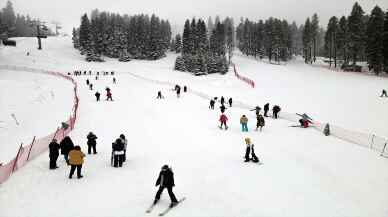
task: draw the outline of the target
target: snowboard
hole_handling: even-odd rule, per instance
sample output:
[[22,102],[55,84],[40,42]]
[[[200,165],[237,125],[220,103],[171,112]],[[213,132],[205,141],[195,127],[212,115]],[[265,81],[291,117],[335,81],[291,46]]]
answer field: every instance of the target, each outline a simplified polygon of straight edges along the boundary
[[159,216],[164,216],[165,215],[175,207],[177,206],[186,199],[186,197],[182,197],[184,198],[179,199],[177,204],[176,204],[172,207],[168,207],[167,209],[160,213],[159,212]]

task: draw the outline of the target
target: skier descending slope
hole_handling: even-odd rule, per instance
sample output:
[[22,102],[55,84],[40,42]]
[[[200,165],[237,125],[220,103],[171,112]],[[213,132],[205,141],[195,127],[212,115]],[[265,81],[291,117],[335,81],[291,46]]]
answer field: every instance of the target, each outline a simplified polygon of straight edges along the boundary
[[264,116],[267,117],[268,117],[269,105],[269,103],[266,103],[264,106]]
[[107,98],[106,101],[110,100],[113,101],[112,95],[111,91],[109,87],[108,87],[104,90],[106,90],[106,94]]
[[172,170],[168,165],[164,165],[161,169],[161,172],[160,172],[157,180],[155,186],[159,186],[159,188],[155,197],[153,204],[156,204],[159,200],[162,193],[165,188],[167,188],[168,193],[170,197],[171,201],[170,207],[172,207],[178,203],[178,201],[175,196],[172,190],[172,189],[175,185],[174,180],[174,175]]

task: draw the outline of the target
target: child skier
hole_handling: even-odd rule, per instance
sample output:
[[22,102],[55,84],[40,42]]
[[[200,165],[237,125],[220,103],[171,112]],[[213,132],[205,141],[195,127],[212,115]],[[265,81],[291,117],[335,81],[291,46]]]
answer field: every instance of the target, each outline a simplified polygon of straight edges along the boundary
[[277,105],[275,105],[272,110],[273,110],[273,118],[277,119],[278,118],[278,114],[281,110],[281,108]]
[[215,101],[212,99],[210,100],[210,104],[209,108],[213,110],[214,110]]
[[116,78],[114,76],[113,81],[113,83],[116,84]]
[[93,90],[93,84],[91,82],[89,85],[89,89],[92,90]]
[[232,98],[229,98],[228,102],[230,107],[232,107]]
[[175,206],[178,202],[172,190],[175,185],[174,182],[174,174],[172,170],[168,165],[164,165],[161,169],[161,172],[160,172],[157,180],[155,186],[159,186],[159,188],[155,197],[153,204],[156,204],[159,200],[164,188],[167,188],[168,193],[170,197],[171,201],[170,207],[171,207]]
[[[245,138],[246,148],[245,157],[245,161],[243,162],[249,162],[251,160],[256,163],[260,162],[259,161],[258,157],[255,155],[254,148],[254,143],[253,145],[250,139],[251,138]],[[250,157],[250,153],[252,157],[251,159]]]
[[223,103],[220,107],[221,114],[222,113],[224,113],[226,109],[225,105]]
[[225,130],[229,129],[228,128],[227,124],[226,123],[228,120],[227,116],[223,113],[222,113],[219,120],[221,122],[220,129],[222,129],[223,124],[225,126]]
[[388,97],[387,92],[384,88],[382,91],[382,93],[380,97],[384,97],[382,96]]
[[248,119],[244,114],[240,119],[240,123],[242,127],[242,132],[248,132],[248,126],[247,128]]
[[157,95],[157,99],[164,99],[163,95],[162,95],[161,91],[158,91]]
[[220,100],[220,102],[223,106],[225,102],[225,101],[224,97],[222,96]]
[[98,91],[95,93],[96,99],[96,101],[100,101],[100,93]]
[[107,102],[109,100],[113,101],[112,95],[111,91],[109,87],[107,87],[106,90],[107,94],[106,92],[107,100],[106,98]]
[[91,84],[90,83],[89,79],[87,79],[86,82],[87,85]]
[[260,133],[262,130],[262,128],[265,124],[265,120],[264,118],[260,113],[258,117],[257,115],[257,121],[256,128],[257,126],[256,130],[257,132],[258,128],[260,128]]

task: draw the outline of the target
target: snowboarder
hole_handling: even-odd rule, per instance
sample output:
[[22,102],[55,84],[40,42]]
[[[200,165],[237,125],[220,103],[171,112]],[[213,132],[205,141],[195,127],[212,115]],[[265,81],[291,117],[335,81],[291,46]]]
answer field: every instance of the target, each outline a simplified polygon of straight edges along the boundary
[[111,91],[109,87],[108,87],[105,89],[106,91],[107,100],[106,98],[107,102],[109,100],[113,101],[112,95]]
[[93,84],[91,82],[89,85],[89,89],[92,90],[93,90]]
[[163,95],[162,95],[161,91],[158,91],[157,95],[157,99],[164,99]]
[[228,102],[230,107],[232,107],[232,98],[229,98]]
[[224,97],[222,96],[220,100],[221,105],[224,105],[225,101]]
[[96,99],[96,101],[100,101],[100,95],[101,95],[98,91],[95,93]]
[[93,148],[93,154],[97,154],[96,149],[96,142],[97,136],[91,132],[89,132],[89,134],[87,136],[88,153],[90,155]]
[[88,85],[89,87],[90,82],[88,78],[86,81],[87,86]]
[[50,169],[54,169],[58,168],[57,164],[57,160],[59,156],[59,151],[60,147],[56,139],[53,139],[51,143],[49,145],[49,154],[50,162],[49,167]]
[[123,161],[124,149],[124,145],[121,139],[119,137],[113,144],[112,142],[112,146],[113,162],[113,166],[117,168],[118,167],[122,167]]
[[81,147],[79,146],[75,146],[74,149],[69,152],[69,163],[71,166],[70,174],[69,175],[69,179],[72,179],[72,177],[75,171],[76,168],[77,170],[77,178],[79,179],[83,177],[81,174],[82,165],[84,161],[83,159],[85,156],[85,154],[81,151]]
[[64,158],[67,163],[68,165],[69,163],[68,156],[70,151],[74,149],[74,144],[69,136],[67,136],[60,142],[61,154],[64,155]]
[[249,111],[255,111],[256,115],[256,117],[258,117],[260,113],[261,107],[257,106],[253,109]]
[[240,119],[240,123],[242,127],[242,132],[248,132],[248,126],[247,128],[248,119],[244,114]]
[[222,129],[223,124],[225,126],[225,130],[229,129],[228,128],[228,127],[226,123],[228,120],[228,119],[226,115],[222,113],[219,120],[221,122],[220,129]]
[[210,100],[210,104],[209,108],[213,110],[214,110],[215,101],[212,99]]
[[388,97],[387,92],[384,88],[382,91],[382,93],[380,97],[384,97],[382,96]]
[[260,132],[262,131],[262,127],[266,126],[265,125],[265,120],[264,118],[260,113],[258,117],[257,115],[257,117],[256,132],[258,129],[259,128],[260,128]]
[[220,107],[221,113],[224,113],[226,109],[225,105],[223,103]]
[[[255,155],[254,148],[254,144],[252,144],[250,138],[245,138],[246,147],[245,158],[245,162],[249,162],[251,160],[256,163],[260,161],[259,160],[257,156]],[[252,158],[250,158],[250,153],[252,156]]]
[[187,92],[187,86],[184,86],[184,90],[183,88],[184,92]]
[[330,128],[329,123],[327,123],[324,128],[324,131],[323,132],[325,136],[329,136],[330,134]]
[[159,186],[159,188],[157,192],[154,200],[154,204],[156,204],[160,198],[161,195],[165,187],[166,188],[170,197],[171,201],[170,207],[172,207],[178,203],[178,202],[172,190],[175,185],[174,182],[174,174],[172,170],[168,165],[164,165],[161,169],[161,172],[160,172],[157,180],[155,186]]
[[116,84],[116,78],[114,76],[113,81],[113,83]]
[[126,160],[126,156],[127,144],[128,143],[127,139],[126,139],[124,134],[121,134],[120,137],[121,140],[124,145],[124,149],[123,162],[127,161]]
[[266,103],[264,106],[264,116],[267,117],[268,117],[269,105],[269,103]]
[[275,105],[272,110],[273,110],[273,118],[277,119],[278,118],[278,114],[281,110],[281,108],[277,105]]

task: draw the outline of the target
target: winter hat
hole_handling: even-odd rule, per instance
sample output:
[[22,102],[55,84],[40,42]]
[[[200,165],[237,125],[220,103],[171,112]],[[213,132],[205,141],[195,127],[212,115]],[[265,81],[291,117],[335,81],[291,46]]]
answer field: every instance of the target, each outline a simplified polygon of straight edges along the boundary
[[162,165],[162,170],[167,170],[169,168],[168,165],[164,165],[163,167]]
[[247,144],[251,144],[251,139],[247,137],[248,138],[245,138],[246,145]]

